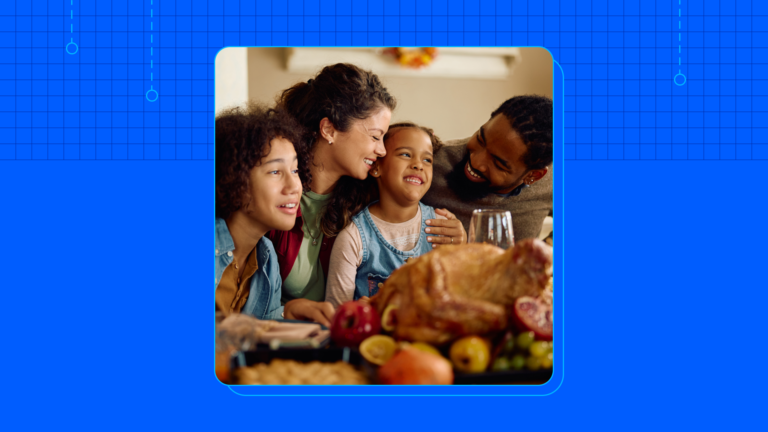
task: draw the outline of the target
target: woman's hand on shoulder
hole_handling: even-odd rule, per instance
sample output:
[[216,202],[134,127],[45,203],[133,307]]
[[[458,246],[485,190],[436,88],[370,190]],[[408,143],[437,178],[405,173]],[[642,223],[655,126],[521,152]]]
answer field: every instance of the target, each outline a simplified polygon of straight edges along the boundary
[[295,299],[286,303],[284,307],[284,318],[289,319],[309,321],[313,321],[323,325],[329,328],[335,311],[334,307],[328,302],[318,302],[306,299]]
[[428,240],[435,248],[439,245],[452,244],[456,245],[466,243],[467,236],[462,223],[457,219],[455,215],[446,209],[435,209],[435,212],[440,215],[446,217],[446,219],[431,219],[427,221],[428,226],[425,230],[428,235]]

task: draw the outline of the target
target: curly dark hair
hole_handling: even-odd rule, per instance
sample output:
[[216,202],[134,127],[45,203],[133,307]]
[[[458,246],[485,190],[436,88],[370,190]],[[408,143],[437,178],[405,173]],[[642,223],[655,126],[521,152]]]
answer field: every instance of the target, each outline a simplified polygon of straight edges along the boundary
[[250,172],[271,150],[271,140],[281,137],[293,143],[299,158],[299,171],[308,170],[308,160],[302,158],[303,153],[306,157],[307,152],[300,152],[304,130],[289,113],[280,109],[269,109],[256,103],[249,103],[244,107],[237,107],[226,110],[217,116],[215,122],[215,190],[216,196],[215,213],[217,218],[227,219],[236,211],[242,208],[247,203],[250,186]]
[[[304,127],[306,132],[302,149],[309,149],[311,154],[320,135],[320,121],[327,117],[336,129],[342,132],[347,132],[355,119],[362,120],[368,118],[382,108],[395,109],[396,101],[383,85],[377,75],[351,64],[340,63],[324,67],[313,79],[297,84],[283,91],[277,99],[277,105],[291,113]],[[369,203],[369,195],[364,187],[365,181],[343,176],[336,185],[321,217],[320,227],[325,237],[333,237],[351,222],[351,218]],[[312,179],[307,171],[301,175],[304,186],[308,190]]]
[[506,101],[491,114],[491,119],[498,114],[503,114],[507,119],[512,127],[521,137],[528,150],[521,158],[523,162],[529,170],[542,169],[551,164],[553,159],[553,103],[551,99],[536,95],[524,95],[514,97]]

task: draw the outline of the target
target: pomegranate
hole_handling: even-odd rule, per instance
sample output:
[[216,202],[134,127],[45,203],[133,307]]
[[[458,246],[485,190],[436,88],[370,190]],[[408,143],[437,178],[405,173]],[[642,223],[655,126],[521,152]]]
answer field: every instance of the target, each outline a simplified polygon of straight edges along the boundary
[[553,336],[553,319],[552,321],[553,312],[551,307],[544,304],[541,300],[528,296],[524,296],[517,299],[514,306],[514,319],[520,331],[533,331],[537,340],[552,340]]
[[343,304],[336,310],[331,327],[331,338],[337,345],[355,347],[368,337],[379,333],[380,329],[380,319],[376,310],[366,302],[356,301],[350,301]]

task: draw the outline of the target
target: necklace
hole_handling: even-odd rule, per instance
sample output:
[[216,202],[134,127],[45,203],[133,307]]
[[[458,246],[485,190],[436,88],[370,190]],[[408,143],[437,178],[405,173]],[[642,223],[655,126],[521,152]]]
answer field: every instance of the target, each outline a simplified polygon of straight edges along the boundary
[[312,240],[312,244],[313,246],[317,244],[317,241],[321,234],[321,233],[316,236],[313,235],[311,230],[305,219],[303,213],[302,216],[303,226],[306,227],[306,231]]

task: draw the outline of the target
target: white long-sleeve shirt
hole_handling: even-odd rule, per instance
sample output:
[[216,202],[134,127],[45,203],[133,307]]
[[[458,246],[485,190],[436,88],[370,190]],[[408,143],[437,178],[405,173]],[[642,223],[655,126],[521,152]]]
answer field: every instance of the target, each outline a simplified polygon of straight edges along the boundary
[[[329,274],[327,280],[325,300],[337,307],[347,301],[353,300],[355,291],[355,281],[358,267],[362,264],[362,239],[356,225],[352,223],[339,233],[334,243],[329,265]],[[419,208],[415,217],[403,223],[391,223],[383,220],[371,214],[371,218],[382,235],[392,246],[402,251],[412,250],[416,245],[420,236],[421,220],[421,209]],[[447,219],[443,216],[436,215],[436,219]]]

